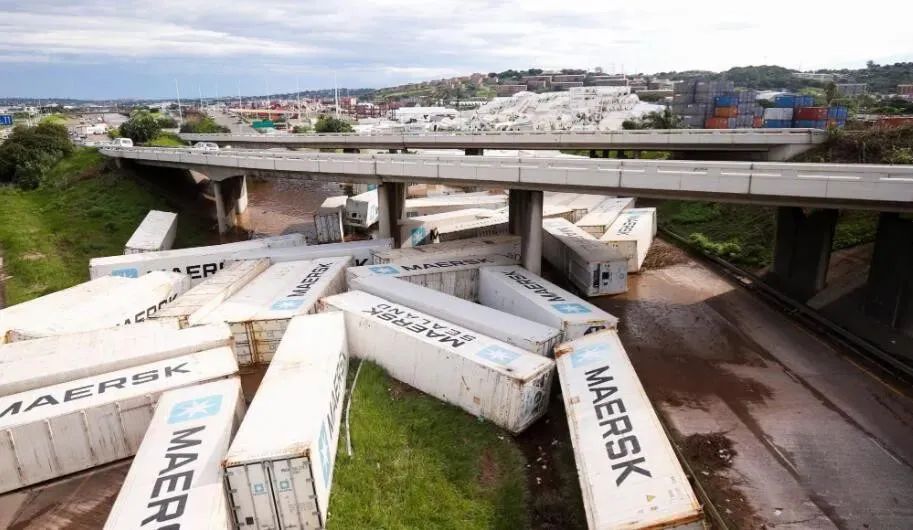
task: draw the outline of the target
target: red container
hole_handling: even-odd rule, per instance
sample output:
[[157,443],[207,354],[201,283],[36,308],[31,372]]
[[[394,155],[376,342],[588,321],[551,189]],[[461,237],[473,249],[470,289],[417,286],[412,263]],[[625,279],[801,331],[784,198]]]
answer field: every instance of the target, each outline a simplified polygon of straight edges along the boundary
[[714,116],[718,118],[730,118],[738,116],[738,106],[730,106],[728,107],[716,107],[715,109]]
[[713,117],[705,120],[705,128],[710,129],[729,129],[729,119],[721,117]]
[[905,127],[903,126],[913,125],[913,116],[897,116],[893,117],[882,117],[877,120],[876,125],[880,127],[886,128]]
[[800,107],[795,109],[793,119],[796,120],[814,120],[816,121],[828,119],[828,107]]
[[752,126],[755,128],[759,128],[763,127],[763,116],[754,116]]

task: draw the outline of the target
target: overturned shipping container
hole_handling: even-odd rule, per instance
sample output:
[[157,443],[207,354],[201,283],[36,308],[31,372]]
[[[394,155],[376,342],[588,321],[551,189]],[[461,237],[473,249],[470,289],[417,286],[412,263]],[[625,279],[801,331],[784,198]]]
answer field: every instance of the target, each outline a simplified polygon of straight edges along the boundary
[[619,251],[628,261],[628,272],[638,272],[642,266],[653,240],[655,234],[656,218],[656,208],[632,208],[622,212],[606,233],[599,240]]
[[138,448],[152,417],[156,400],[162,391],[230,376],[237,372],[237,363],[230,348],[225,347],[159,361],[8,396],[0,397],[0,493],[9,491],[132,456]]
[[501,194],[493,195],[486,192],[478,193],[462,193],[407,199],[404,208],[406,218],[437,214],[470,208],[478,208],[492,210],[505,207],[507,203],[507,195]]
[[696,498],[659,420],[616,333],[612,331],[603,331],[560,345],[556,350],[556,361],[589,529],[630,528],[634,529],[677,528],[702,529],[700,504]]
[[261,530],[287,528],[326,528],[328,508],[344,398],[349,354],[343,316],[338,313],[295,317],[289,325],[287,333],[278,350],[224,459],[224,479],[235,528]]
[[290,261],[313,260],[322,258],[351,256],[353,265],[358,266],[373,264],[373,253],[387,251],[393,247],[393,238],[388,238],[381,239],[363,240],[347,242],[275,249],[258,249],[238,252],[230,255],[225,261],[254,259],[261,258],[269,258],[273,264]]
[[374,189],[348,198],[345,207],[345,224],[366,229],[378,222],[378,190]]
[[429,245],[407,248],[378,250],[373,252],[373,263],[378,264],[393,262],[421,260],[428,258],[444,259],[449,258],[458,258],[464,256],[483,256],[498,255],[516,259],[520,259],[520,236],[504,234],[477,238],[457,240]]
[[553,371],[553,361],[433,316],[361,291],[352,291],[323,299],[321,303],[322,309],[344,311],[351,355],[375,362],[389,372],[391,376],[422,391],[461,408],[471,414],[484,418],[509,431],[516,433],[523,431],[546,411]]
[[574,224],[594,237],[598,238],[606,232],[621,212],[626,209],[634,206],[634,198],[606,198],[596,206],[589,210],[587,214],[581,219]]
[[151,210],[138,227],[126,244],[124,254],[130,254],[170,249],[175,239],[177,227],[177,214],[169,212]]
[[497,212],[489,209],[472,208],[450,211],[442,213],[411,217],[398,221],[402,244],[404,248],[426,245],[435,241],[439,232],[462,224],[492,217]]
[[543,234],[542,253],[544,258],[561,273],[565,274],[572,283],[583,293],[588,296],[594,296],[627,292],[627,260],[620,252],[601,243],[588,233],[564,219],[544,219],[543,224]]
[[313,216],[317,242],[321,244],[342,242],[344,239],[344,225],[343,221],[345,214],[345,208],[347,201],[347,195],[326,198]]
[[156,410],[104,526],[105,530],[126,530],[146,527],[163,529],[228,530],[233,527],[222,479],[221,461],[244,414],[245,406],[239,378],[233,377],[203,384],[167,391],[161,395]]

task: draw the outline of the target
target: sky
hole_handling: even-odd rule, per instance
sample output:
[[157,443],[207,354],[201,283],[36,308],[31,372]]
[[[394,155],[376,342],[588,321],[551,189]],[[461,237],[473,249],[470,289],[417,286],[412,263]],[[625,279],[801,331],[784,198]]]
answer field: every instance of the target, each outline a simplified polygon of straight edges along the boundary
[[703,69],[720,71],[735,66],[774,64],[804,70],[828,67],[860,68],[869,59],[881,64],[913,60],[913,39],[909,24],[913,16],[913,1],[875,0],[852,4],[771,0],[762,3],[727,0],[579,1],[392,0],[269,1],[155,0],[0,0],[0,97],[66,97],[88,99],[137,98],[175,98],[176,81],[183,97],[265,94],[334,87],[334,75],[340,87],[379,87],[472,73],[530,68],[602,68],[609,73]]

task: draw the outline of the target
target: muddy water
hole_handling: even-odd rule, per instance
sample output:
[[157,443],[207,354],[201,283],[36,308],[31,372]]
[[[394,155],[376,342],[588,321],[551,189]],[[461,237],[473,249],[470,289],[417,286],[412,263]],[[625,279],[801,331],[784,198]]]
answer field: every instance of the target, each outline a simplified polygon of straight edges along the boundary
[[277,235],[294,232],[304,233],[311,239],[314,233],[312,215],[327,197],[344,194],[341,184],[295,179],[262,179],[248,178],[248,193],[249,205],[243,220],[244,227],[255,235],[260,236]]

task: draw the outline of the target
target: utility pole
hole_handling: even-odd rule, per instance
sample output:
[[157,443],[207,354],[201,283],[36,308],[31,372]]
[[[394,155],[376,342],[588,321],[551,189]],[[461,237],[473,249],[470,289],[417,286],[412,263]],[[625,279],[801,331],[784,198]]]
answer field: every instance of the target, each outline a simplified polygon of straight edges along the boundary
[[200,112],[202,113],[204,112],[204,108],[202,94],[200,85],[198,85],[198,89],[200,105]]
[[239,107],[238,116],[239,120],[238,127],[238,133],[240,134],[242,133],[243,119],[243,111],[242,113],[243,105],[241,95],[240,82],[238,82],[238,99]]
[[336,74],[334,71],[334,89],[335,111],[335,115],[338,120],[339,114],[339,107],[338,90],[338,86]]
[[179,115],[180,126],[184,125],[183,124],[183,116],[180,96],[178,80],[176,79],[175,78],[175,83],[177,96]]
[[296,93],[297,99],[298,115],[298,119],[299,125],[301,122],[301,110],[300,89],[299,80],[296,76]]

